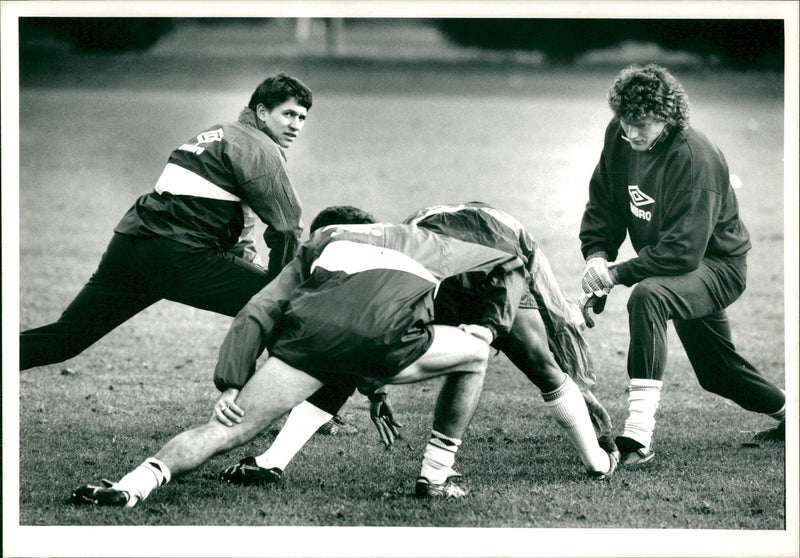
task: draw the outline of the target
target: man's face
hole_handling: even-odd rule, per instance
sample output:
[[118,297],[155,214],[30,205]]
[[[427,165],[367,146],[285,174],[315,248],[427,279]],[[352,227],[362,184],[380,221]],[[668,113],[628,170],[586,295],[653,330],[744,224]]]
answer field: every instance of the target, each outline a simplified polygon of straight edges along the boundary
[[307,116],[307,109],[297,103],[297,99],[291,98],[269,111],[264,105],[259,104],[256,111],[260,129],[281,147],[288,148],[296,138],[303,127]]
[[620,120],[621,126],[624,134],[623,137],[630,145],[633,150],[638,151],[646,151],[650,149],[663,132],[667,123],[653,120],[648,120],[641,122],[628,122],[624,120]]

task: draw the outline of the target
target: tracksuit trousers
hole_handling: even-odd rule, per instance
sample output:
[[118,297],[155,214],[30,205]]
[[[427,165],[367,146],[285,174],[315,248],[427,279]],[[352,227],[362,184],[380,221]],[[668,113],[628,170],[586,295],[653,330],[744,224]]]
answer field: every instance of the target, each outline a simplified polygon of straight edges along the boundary
[[[164,299],[233,317],[241,310],[250,299],[274,278],[265,270],[231,254],[223,253],[207,248],[192,247],[163,237],[140,237],[115,233],[93,275],[56,322],[20,333],[20,370],[61,362],[77,355],[130,318],[160,300]],[[338,409],[353,391],[338,395],[336,386],[320,389],[309,401],[329,412],[329,408]],[[329,397],[336,401],[329,405],[325,403]],[[328,388],[332,394],[322,393]]]
[[662,380],[667,360],[667,322],[671,319],[700,384],[704,389],[733,401],[748,411],[769,414],[778,411],[785,403],[785,394],[767,379],[736,351],[732,338],[730,325],[725,309],[741,295],[746,286],[746,257],[735,258],[706,258],[695,271],[681,276],[649,277],[635,285],[628,301],[630,343],[628,355],[628,374],[630,378]]

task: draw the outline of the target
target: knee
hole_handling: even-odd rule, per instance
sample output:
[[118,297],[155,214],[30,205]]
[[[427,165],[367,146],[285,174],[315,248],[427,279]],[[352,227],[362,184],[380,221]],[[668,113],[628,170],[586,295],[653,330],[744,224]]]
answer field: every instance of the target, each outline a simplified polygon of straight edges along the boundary
[[663,291],[663,287],[653,280],[649,278],[641,281],[634,287],[628,300],[627,307],[629,315],[635,315],[643,313],[650,315],[658,311],[662,307],[661,302]]
[[725,383],[717,376],[712,375],[696,374],[698,382],[702,389],[711,393],[721,395],[725,393]]
[[475,350],[473,351],[472,358],[466,363],[464,371],[480,375],[485,375],[488,365],[488,361],[491,350],[491,346],[481,340],[475,339]]

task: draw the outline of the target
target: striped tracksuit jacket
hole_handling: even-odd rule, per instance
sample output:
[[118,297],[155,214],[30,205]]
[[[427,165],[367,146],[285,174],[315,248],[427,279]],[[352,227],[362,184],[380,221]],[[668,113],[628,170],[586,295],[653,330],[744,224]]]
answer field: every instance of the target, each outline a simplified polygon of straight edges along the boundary
[[508,332],[525,287],[524,269],[518,257],[499,250],[439,235],[413,225],[331,225],[317,231],[275,281],[255,296],[235,319],[221,348],[214,379],[218,388],[241,387],[255,370],[255,363],[264,348],[268,346],[271,354],[325,382],[353,385],[358,377],[392,376],[421,356],[432,341],[433,298],[438,285],[447,277],[467,273],[482,277],[487,293],[485,313],[475,322],[499,332]]

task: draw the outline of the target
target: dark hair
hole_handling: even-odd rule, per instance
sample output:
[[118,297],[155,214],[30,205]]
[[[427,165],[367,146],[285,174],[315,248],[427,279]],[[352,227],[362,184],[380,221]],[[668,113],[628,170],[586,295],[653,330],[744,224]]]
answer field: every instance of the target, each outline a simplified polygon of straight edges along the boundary
[[269,77],[260,83],[251,96],[248,106],[251,110],[256,110],[258,104],[263,104],[269,111],[291,98],[295,98],[298,104],[310,110],[312,103],[312,92],[307,86],[297,79],[282,73]]
[[608,92],[608,103],[615,116],[629,123],[640,123],[650,119],[666,123],[668,126],[682,130],[689,127],[689,104],[688,97],[679,81],[664,68],[654,63],[644,66],[632,65],[624,69],[617,77]]
[[309,229],[310,234],[321,228],[331,225],[356,224],[370,224],[378,222],[372,215],[360,209],[353,206],[330,206],[319,212],[312,222]]

